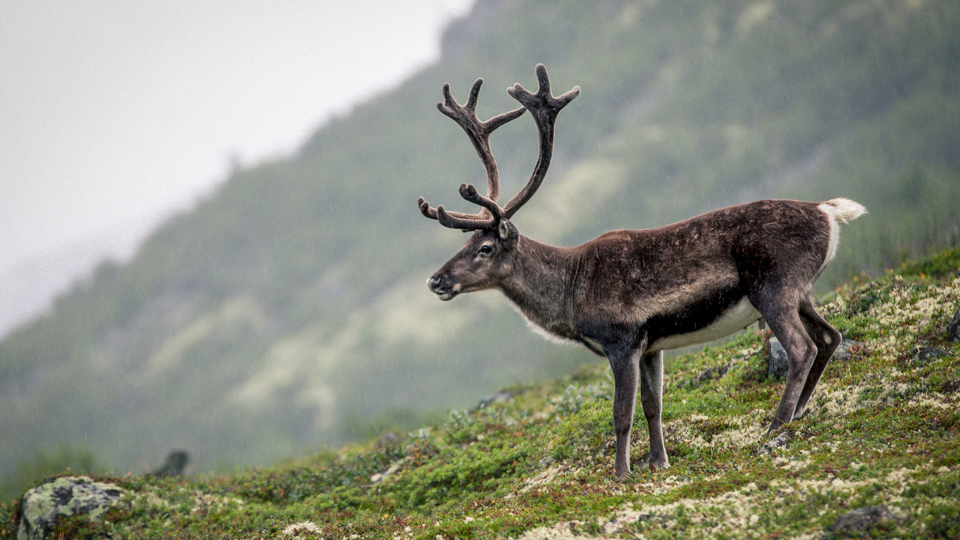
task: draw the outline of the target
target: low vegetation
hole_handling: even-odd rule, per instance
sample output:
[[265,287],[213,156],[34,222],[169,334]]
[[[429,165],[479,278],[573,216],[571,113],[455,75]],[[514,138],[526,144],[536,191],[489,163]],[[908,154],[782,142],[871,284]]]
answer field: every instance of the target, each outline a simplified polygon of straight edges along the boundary
[[[213,538],[593,538],[813,538],[870,537],[949,538],[960,534],[960,343],[946,340],[948,326],[960,305],[960,248],[953,248],[883,276],[842,287],[821,304],[822,311],[852,345],[829,365],[806,416],[779,430],[785,445],[772,449],[764,433],[784,382],[766,378],[763,333],[748,330],[725,343],[676,357],[667,370],[664,410],[665,434],[673,468],[653,472],[640,465],[647,442],[643,416],[637,415],[634,473],[626,482],[613,481],[614,454],[611,417],[612,382],[608,367],[599,363],[549,383],[513,386],[470,411],[451,411],[446,420],[420,430],[261,469],[238,471],[234,474],[167,479],[132,476],[97,476],[127,490],[122,502],[96,524],[79,517],[58,524],[64,537]],[[855,508],[885,505],[888,517],[864,532],[829,527]],[[18,501],[0,507],[0,536],[13,537]]]

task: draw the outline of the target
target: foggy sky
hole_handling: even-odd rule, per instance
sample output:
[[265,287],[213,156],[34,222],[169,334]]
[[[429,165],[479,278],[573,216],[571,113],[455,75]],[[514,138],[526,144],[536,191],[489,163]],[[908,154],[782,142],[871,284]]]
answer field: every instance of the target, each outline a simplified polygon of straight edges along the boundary
[[292,152],[327,118],[397,83],[437,57],[442,26],[467,10],[472,0],[337,0],[266,2],[226,2],[171,0],[165,2],[5,0],[0,5],[0,335],[47,304],[52,293],[63,289],[77,276],[88,272],[99,259],[128,257],[142,238],[173,211],[185,208],[225,179],[232,161],[248,164]]

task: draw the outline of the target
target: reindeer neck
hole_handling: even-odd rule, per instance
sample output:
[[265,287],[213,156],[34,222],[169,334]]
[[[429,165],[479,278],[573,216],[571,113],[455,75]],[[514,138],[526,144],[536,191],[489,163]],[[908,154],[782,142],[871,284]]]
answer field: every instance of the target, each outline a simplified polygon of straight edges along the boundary
[[521,236],[516,247],[517,255],[509,276],[501,282],[500,289],[520,310],[529,320],[549,330],[553,325],[570,323],[574,299],[573,286],[578,266],[579,257],[575,251],[569,248],[560,248],[540,243],[525,237]]

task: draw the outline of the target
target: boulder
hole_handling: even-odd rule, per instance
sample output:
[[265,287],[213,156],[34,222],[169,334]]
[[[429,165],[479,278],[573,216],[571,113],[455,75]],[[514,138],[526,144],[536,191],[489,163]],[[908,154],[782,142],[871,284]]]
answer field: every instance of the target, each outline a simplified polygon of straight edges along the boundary
[[960,307],[957,311],[948,325],[946,337],[947,341],[955,342],[960,341]]
[[793,434],[789,431],[784,430],[777,436],[761,446],[755,453],[755,455],[760,456],[769,455],[775,450],[787,447],[789,443],[793,438]]
[[916,367],[926,365],[949,354],[945,350],[933,347],[919,347],[911,349],[908,353],[909,357],[906,363],[907,365]]
[[161,466],[149,473],[150,476],[163,477],[167,477],[171,476],[182,477],[189,462],[189,456],[188,452],[181,450],[174,450],[168,455],[165,461]]
[[493,404],[506,402],[512,399],[515,393],[511,391],[503,391],[501,392],[488,396],[481,400],[473,410],[481,410]]
[[828,528],[835,533],[857,533],[864,532],[878,524],[888,521],[895,518],[893,512],[885,506],[872,506],[860,508],[847,513],[842,516]]
[[843,338],[840,344],[837,348],[832,359],[834,361],[849,361],[857,354],[864,345],[862,342],[851,339]]
[[775,379],[781,379],[786,377],[788,373],[788,357],[784,348],[777,338],[771,337],[768,342],[768,378]]
[[37,540],[47,538],[59,518],[85,514],[91,521],[98,521],[104,513],[118,503],[124,490],[112,484],[94,481],[88,476],[56,478],[29,491],[24,495],[21,505],[21,516],[17,536],[17,540]]

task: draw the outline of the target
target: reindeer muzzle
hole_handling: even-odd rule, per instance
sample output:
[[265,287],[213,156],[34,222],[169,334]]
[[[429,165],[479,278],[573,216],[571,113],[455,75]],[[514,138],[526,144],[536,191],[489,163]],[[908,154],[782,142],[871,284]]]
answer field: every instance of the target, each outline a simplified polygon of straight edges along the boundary
[[444,274],[436,274],[427,280],[427,286],[433,293],[437,295],[440,300],[445,301],[451,300],[461,292],[462,286],[459,282],[455,282]]

